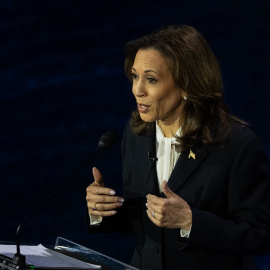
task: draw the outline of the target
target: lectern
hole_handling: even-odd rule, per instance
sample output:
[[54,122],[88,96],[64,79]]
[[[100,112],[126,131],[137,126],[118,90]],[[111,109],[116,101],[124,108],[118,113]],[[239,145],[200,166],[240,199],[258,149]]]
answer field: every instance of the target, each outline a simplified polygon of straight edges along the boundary
[[55,246],[55,250],[58,250],[69,256],[73,256],[76,258],[93,264],[100,265],[102,270],[139,270],[139,269],[126,264],[114,259],[102,254],[73,242],[68,240],[61,237],[57,237],[56,243]]
[[[35,246],[21,245],[22,254],[26,256],[27,269],[37,269],[35,270],[44,269],[62,269],[72,270],[77,269],[84,270],[91,269],[114,270],[140,270],[136,268],[126,264],[83,246],[61,237],[57,237],[55,246],[45,247],[41,245]],[[8,258],[12,259],[16,251],[16,245],[13,245],[6,243],[0,245],[0,269],[9,270],[16,270],[16,268]]]

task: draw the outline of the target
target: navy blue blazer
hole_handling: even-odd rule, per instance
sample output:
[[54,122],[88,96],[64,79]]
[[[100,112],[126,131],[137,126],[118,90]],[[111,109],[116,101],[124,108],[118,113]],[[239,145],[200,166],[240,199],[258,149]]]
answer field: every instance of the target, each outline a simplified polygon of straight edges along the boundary
[[125,202],[118,214],[112,217],[104,218],[101,225],[95,228],[88,226],[89,232],[99,231],[128,231],[131,227],[136,235],[137,243],[133,258],[132,265],[144,270],[164,269],[169,270],[181,269],[188,270],[223,270],[248,270],[254,269],[251,255],[263,253],[270,250],[270,206],[268,164],[266,155],[257,136],[247,127],[240,124],[235,124],[225,147],[208,147],[198,146],[191,150],[195,154],[195,158],[189,157],[189,153],[182,152],[168,181],[169,188],[181,197],[190,205],[192,212],[192,229],[189,239],[181,238],[178,229],[159,228],[150,221],[146,213],[146,194],[154,194],[160,196],[165,196],[159,193],[155,161],[149,161],[148,151],[154,156],[156,151],[155,140],[155,127],[140,138],[133,134],[128,123],[125,130],[122,143],[123,169],[123,186]]

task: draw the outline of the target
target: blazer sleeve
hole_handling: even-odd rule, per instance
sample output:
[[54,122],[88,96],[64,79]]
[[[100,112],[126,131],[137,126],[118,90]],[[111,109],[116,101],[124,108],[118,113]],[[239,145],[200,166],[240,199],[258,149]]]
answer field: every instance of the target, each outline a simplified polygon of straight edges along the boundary
[[[223,192],[227,192],[227,213],[220,213],[209,211],[205,209],[192,208],[193,220],[191,234],[186,246],[199,248],[215,252],[222,252],[240,254],[260,254],[270,250],[270,204],[269,181],[267,157],[257,136],[251,132],[248,135],[232,144],[228,148],[230,153],[229,157],[231,160],[228,167],[223,167],[223,170],[229,170],[229,179],[227,183],[227,190]],[[217,162],[226,163],[222,158]],[[216,185],[219,185],[219,179],[216,179]],[[206,203],[211,204],[211,200]],[[217,193],[212,196],[218,196]]]

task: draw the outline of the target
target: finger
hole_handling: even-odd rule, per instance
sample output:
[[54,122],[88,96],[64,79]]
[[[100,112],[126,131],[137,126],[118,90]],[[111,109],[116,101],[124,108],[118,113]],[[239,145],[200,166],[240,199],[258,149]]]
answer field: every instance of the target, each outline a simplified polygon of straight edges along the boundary
[[150,220],[154,223],[156,222],[154,219],[154,212],[151,212],[149,209],[146,211],[148,216]]
[[106,211],[113,210],[122,206],[124,204],[120,202],[110,203],[97,203],[89,202],[87,205],[89,210],[91,211],[92,209],[94,212],[99,211]]
[[99,216],[103,217],[112,216],[118,213],[117,212],[116,210],[106,211],[97,211],[89,210],[89,214],[90,214],[94,216]]
[[99,215],[104,217],[111,216],[112,216],[118,213],[116,212],[118,211],[114,210],[112,211],[102,211],[98,212],[101,213]]
[[151,213],[155,213],[159,212],[159,207],[157,205],[148,203],[146,204],[147,210]]
[[147,214],[149,218],[155,225],[160,227],[160,223],[158,219],[156,217],[156,213],[154,212],[150,212],[152,211],[147,210]]
[[95,183],[99,186],[104,187],[104,184],[101,172],[95,167],[93,167],[92,172],[94,177]]
[[92,203],[92,202],[87,204],[88,210],[88,212],[92,215],[103,215],[101,216],[107,215],[108,212],[118,211],[116,210],[124,204],[118,203],[102,204],[96,203]]
[[162,228],[169,227],[167,226],[168,222],[165,221],[162,216],[159,212],[151,211],[147,210],[147,214],[150,220],[157,226]]
[[156,222],[158,219],[158,222],[163,222],[165,217],[164,216],[162,209],[158,206],[153,204],[146,204],[147,208],[147,209],[152,217],[156,219]]
[[86,199],[87,202],[91,203],[116,203],[118,202],[123,203],[124,201],[125,200],[121,197],[115,196],[99,195],[94,194],[90,193],[92,194],[87,194]]
[[170,188],[169,188],[166,180],[164,180],[162,184],[162,190],[165,195],[168,199],[173,197],[175,196],[175,192],[174,194]]
[[88,194],[91,196],[91,194],[106,195],[115,195],[115,191],[109,188],[107,188],[101,187],[96,185],[95,182],[94,183],[87,187],[86,192]]
[[87,205],[89,214],[99,216],[109,216],[114,215],[118,212],[115,210],[123,205],[123,202],[118,202],[120,201],[113,203],[103,203],[87,202]]
[[152,204],[160,205],[160,206],[164,204],[164,198],[158,197],[154,195],[150,194],[149,193],[146,197],[147,199],[147,203]]

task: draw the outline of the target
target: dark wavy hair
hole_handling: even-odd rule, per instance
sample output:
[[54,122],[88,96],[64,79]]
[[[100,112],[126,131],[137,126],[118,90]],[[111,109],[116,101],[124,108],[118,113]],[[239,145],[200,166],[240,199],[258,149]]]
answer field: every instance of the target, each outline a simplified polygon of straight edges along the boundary
[[[170,72],[171,72],[175,83],[178,86],[187,94],[187,99],[181,113],[181,121],[182,127],[181,132],[181,136],[177,138],[179,145],[179,151],[187,150],[199,143],[206,145],[224,144],[230,132],[231,126],[233,121],[237,121],[244,122],[230,114],[229,111],[222,98],[223,90],[223,83],[220,68],[217,60],[205,39],[197,30],[190,26],[184,25],[172,25],[160,29],[150,34],[133,41],[127,43],[124,49],[125,55],[125,71],[128,78],[132,83],[131,71],[137,51],[140,49],[155,49],[160,53],[168,60]],[[131,122],[131,129],[136,135],[141,136],[145,133],[148,128],[152,127],[154,123],[143,122],[137,109],[132,113]]]

